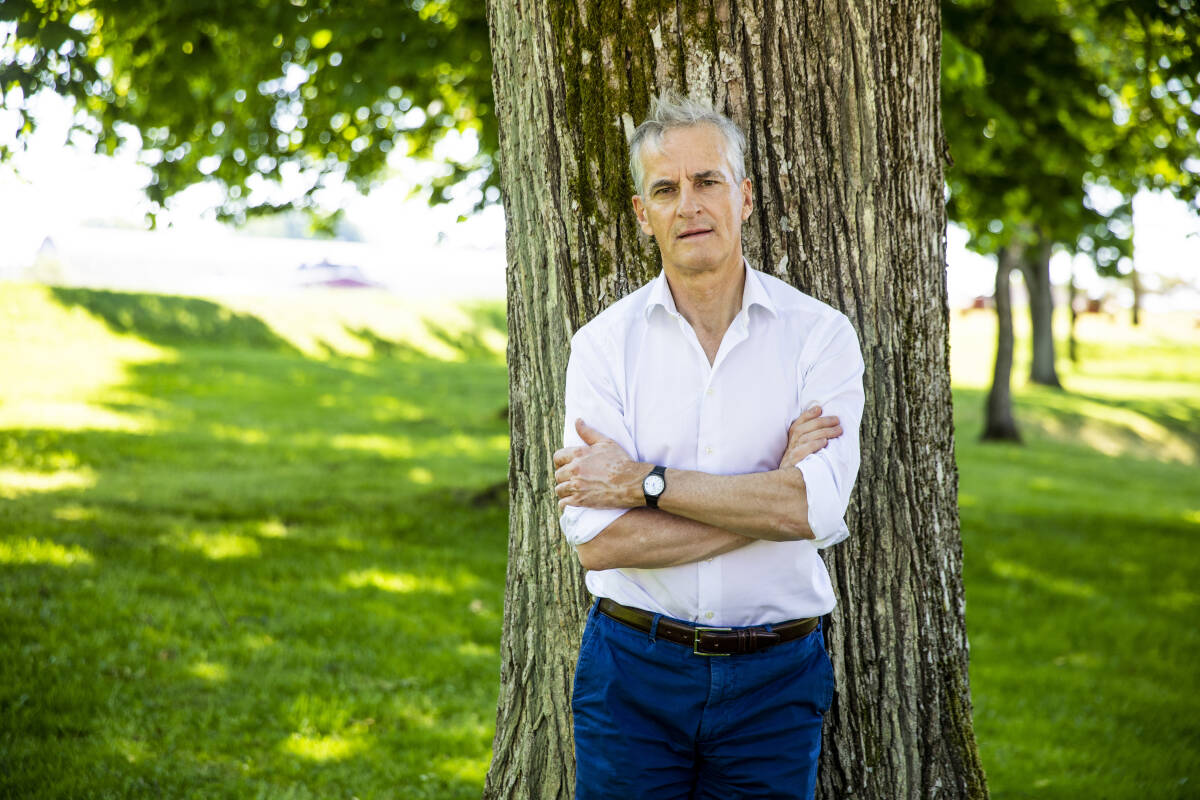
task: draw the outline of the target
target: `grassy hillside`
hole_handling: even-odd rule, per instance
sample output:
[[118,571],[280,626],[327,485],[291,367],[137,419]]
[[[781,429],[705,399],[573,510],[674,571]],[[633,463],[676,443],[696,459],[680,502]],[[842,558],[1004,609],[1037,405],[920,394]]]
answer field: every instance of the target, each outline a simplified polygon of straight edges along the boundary
[[[490,755],[504,579],[507,429],[502,305],[420,308],[377,293],[303,293],[271,299],[204,300],[0,284],[0,796],[477,798]],[[1085,321],[1082,368],[1063,372],[1070,394],[1018,387],[1018,411],[1027,445],[980,445],[976,440],[991,353],[990,317],[956,317],[953,353],[967,593],[977,731],[994,798],[1190,798],[1200,777],[1197,659],[1200,562],[1193,542],[1200,530],[1200,347],[1187,319],[1137,331],[1096,318]]]

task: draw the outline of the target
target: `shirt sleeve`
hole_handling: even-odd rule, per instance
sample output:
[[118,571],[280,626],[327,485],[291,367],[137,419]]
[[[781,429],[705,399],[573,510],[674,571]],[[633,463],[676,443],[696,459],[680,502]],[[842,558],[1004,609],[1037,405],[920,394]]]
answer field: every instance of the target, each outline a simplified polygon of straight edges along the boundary
[[813,544],[819,548],[829,547],[849,537],[844,517],[860,464],[859,434],[864,404],[863,385],[864,364],[857,336],[848,319],[839,314],[825,335],[814,341],[815,351],[806,348],[811,357],[801,359],[802,377],[801,408],[821,405],[823,416],[837,416],[843,429],[843,434],[832,440],[821,450],[806,457],[797,466],[803,473],[806,485],[809,524],[814,534]]
[[[576,333],[572,341],[566,374],[565,401],[564,447],[584,445],[575,428],[575,419],[582,419],[591,427],[616,441],[630,456],[636,458],[637,454],[632,435],[625,424],[621,399],[613,379],[615,355],[598,345],[586,327]],[[568,542],[576,547],[594,538],[629,509],[600,509],[566,506],[560,518],[560,526]]]

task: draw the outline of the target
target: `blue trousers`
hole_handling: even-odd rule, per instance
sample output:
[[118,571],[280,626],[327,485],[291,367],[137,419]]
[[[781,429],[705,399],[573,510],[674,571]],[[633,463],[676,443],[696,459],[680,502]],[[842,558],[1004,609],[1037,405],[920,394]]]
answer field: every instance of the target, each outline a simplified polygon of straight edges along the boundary
[[834,681],[820,626],[807,636],[756,653],[721,657],[696,655],[691,649],[637,630],[599,613],[593,605],[584,633],[575,676],[573,702],[576,761],[576,800],[687,800],[743,798],[813,798],[823,719],[833,699]]

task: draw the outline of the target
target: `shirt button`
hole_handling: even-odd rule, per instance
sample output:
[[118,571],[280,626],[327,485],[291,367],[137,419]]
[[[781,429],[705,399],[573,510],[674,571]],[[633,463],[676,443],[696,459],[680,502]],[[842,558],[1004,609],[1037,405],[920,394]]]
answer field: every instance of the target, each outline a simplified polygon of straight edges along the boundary
[[709,447],[706,447],[705,452],[706,454],[711,455],[713,452],[713,448]]
[[714,616],[714,612],[709,611],[705,613],[705,618],[711,620]]
[[711,396],[715,393],[714,392],[712,388],[710,388],[706,390],[706,396]]

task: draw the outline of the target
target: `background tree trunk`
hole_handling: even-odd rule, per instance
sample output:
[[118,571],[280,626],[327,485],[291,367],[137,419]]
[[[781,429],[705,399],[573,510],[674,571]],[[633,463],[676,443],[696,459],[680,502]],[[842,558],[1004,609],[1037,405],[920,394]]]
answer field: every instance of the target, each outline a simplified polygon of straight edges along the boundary
[[1020,262],[1022,256],[1018,245],[1010,244],[1001,249],[998,255],[994,297],[998,323],[997,346],[992,384],[987,398],[985,416],[985,426],[982,436],[983,440],[998,440],[1021,441],[1012,411],[1011,388],[1011,378],[1014,344],[1011,295],[1011,276],[1015,264]]
[[1053,242],[1042,235],[1032,253],[1028,252],[1018,261],[1029,295],[1029,308],[1032,332],[1032,356],[1030,381],[1061,389],[1061,383],[1057,374],[1055,345],[1053,329],[1053,297],[1049,269],[1049,264],[1052,253]]
[[1069,327],[1068,332],[1068,356],[1073,365],[1077,366],[1079,361],[1076,328],[1079,314],[1077,306],[1078,296],[1078,289],[1073,264],[1069,273],[1068,292]]
[[972,731],[948,365],[939,85],[940,19],[936,0],[875,4],[836,2],[547,2],[492,0],[489,5],[507,231],[511,427],[511,534],[495,752],[485,798],[570,798],[573,775],[569,696],[586,603],[579,567],[558,529],[549,458],[561,441],[563,382],[569,335],[601,309],[659,272],[654,246],[639,236],[630,207],[626,136],[647,111],[649,94],[670,88],[709,98],[745,127],[757,208],[746,228],[745,251],[751,263],[846,311],[860,336],[867,365],[862,467],[849,521],[855,536],[826,555],[839,601],[829,638],[840,691],[827,720],[819,793],[826,798],[977,798],[987,794]]

